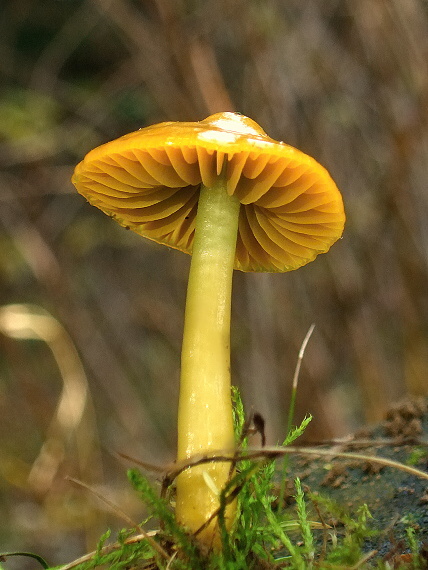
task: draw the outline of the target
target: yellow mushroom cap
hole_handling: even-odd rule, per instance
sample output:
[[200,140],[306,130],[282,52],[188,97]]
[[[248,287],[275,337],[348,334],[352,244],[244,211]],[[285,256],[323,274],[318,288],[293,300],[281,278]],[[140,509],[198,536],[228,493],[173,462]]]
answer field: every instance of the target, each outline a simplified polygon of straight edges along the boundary
[[241,204],[235,264],[235,268],[245,271],[264,271],[277,272],[293,270],[311,261],[320,253],[325,253],[342,234],[345,218],[341,194],[326,169],[306,154],[284,143],[271,139],[256,122],[241,115],[227,112],[213,115],[200,122],[165,122],[141,129],[100,146],[89,152],[76,168],[72,180],[76,188],[87,200],[126,227],[145,237],[188,253],[192,252],[196,214],[200,185],[212,186],[227,160],[226,176],[228,194],[236,194]]

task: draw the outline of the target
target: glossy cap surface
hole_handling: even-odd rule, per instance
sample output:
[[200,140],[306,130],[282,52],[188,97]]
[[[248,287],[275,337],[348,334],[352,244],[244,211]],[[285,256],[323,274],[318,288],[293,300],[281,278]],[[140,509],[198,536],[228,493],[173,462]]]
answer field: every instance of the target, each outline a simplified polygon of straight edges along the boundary
[[311,261],[320,253],[325,253],[342,234],[345,218],[341,194],[326,169],[309,156],[284,143],[273,140],[251,119],[235,113],[217,113],[200,122],[165,122],[141,129],[93,149],[76,168],[72,180],[78,191],[93,205],[99,208],[124,226],[155,241],[191,254],[200,184],[211,187],[226,161],[227,193],[236,195],[241,202],[235,268],[245,271],[267,271],[276,272],[293,270]]

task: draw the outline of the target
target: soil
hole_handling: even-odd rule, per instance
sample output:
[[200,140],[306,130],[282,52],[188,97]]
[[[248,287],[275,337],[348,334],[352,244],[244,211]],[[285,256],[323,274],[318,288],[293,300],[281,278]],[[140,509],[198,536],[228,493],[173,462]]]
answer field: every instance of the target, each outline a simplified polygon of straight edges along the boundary
[[[410,527],[414,529],[420,545],[420,552],[422,559],[426,557],[428,569],[428,481],[395,468],[387,467],[368,461],[357,461],[323,457],[315,460],[304,459],[295,461],[292,468],[292,475],[300,478],[306,490],[329,497],[352,513],[366,503],[373,518],[371,526],[375,529],[381,531],[379,535],[367,542],[365,546],[366,551],[377,550],[376,557],[390,562],[392,569],[409,558],[406,536],[406,529]],[[372,429],[362,430],[345,442],[331,442],[330,448],[337,450],[387,458],[415,467],[428,473],[428,399],[419,398],[402,402],[391,408],[383,422]],[[334,525],[340,525],[340,521],[332,521]]]

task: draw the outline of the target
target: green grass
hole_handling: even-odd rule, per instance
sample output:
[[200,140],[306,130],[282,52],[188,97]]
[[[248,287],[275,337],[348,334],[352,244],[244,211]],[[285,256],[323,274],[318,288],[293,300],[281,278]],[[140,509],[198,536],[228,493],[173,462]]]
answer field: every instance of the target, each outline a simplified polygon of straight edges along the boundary
[[[220,570],[251,570],[285,568],[292,570],[379,568],[394,568],[386,563],[374,561],[375,551],[364,552],[365,541],[374,537],[369,509],[365,504],[352,515],[343,507],[322,496],[305,492],[299,479],[294,479],[294,491],[288,496],[280,479],[284,477],[287,468],[280,470],[269,454],[256,460],[246,459],[244,451],[248,448],[248,435],[251,430],[251,422],[246,421],[241,401],[236,390],[234,396],[234,414],[236,433],[240,454],[234,467],[236,473],[222,491],[218,515],[222,544],[222,552],[201,552],[197,543],[175,520],[173,505],[173,485],[169,485],[173,477],[167,479],[169,487],[162,491],[143,473],[136,469],[128,470],[128,479],[148,510],[149,516],[138,528],[122,530],[114,542],[107,544],[111,538],[109,530],[101,537],[96,551],[72,563],[56,568],[65,570],[120,569],[182,570],[187,569]],[[425,567],[419,555],[419,542],[414,530],[409,526],[406,539],[411,562],[399,567],[416,569]],[[238,500],[238,516],[231,531],[226,530],[224,515],[228,501]],[[300,426],[292,427],[282,445],[288,446],[303,433],[311,418],[304,419]],[[13,554],[33,556],[45,569],[49,566],[37,555],[21,553]],[[158,530],[151,533],[142,530],[148,526]]]

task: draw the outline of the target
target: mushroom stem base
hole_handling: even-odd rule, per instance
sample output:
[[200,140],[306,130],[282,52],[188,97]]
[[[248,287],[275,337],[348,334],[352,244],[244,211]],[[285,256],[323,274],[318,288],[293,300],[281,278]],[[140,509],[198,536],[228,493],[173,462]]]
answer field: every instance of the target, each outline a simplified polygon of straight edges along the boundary
[[[234,444],[231,397],[230,364],[230,322],[232,279],[237,237],[240,203],[236,197],[227,194],[224,173],[221,173],[212,188],[201,186],[187,295],[182,353],[178,425],[178,460],[184,461],[196,455],[211,454],[216,451],[233,454]],[[176,515],[179,522],[194,532],[202,526],[219,506],[219,493],[229,479],[230,463],[210,463],[186,469],[177,479]],[[198,540],[208,546],[218,546],[220,542],[217,523],[215,519],[204,531],[198,534]],[[226,520],[233,523],[235,506],[231,505],[226,513]]]

